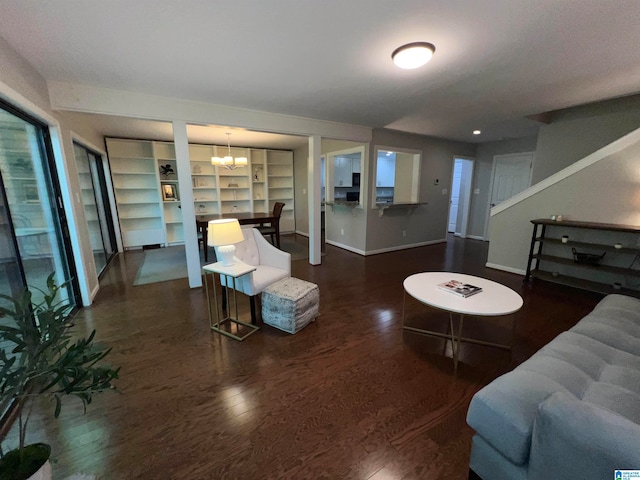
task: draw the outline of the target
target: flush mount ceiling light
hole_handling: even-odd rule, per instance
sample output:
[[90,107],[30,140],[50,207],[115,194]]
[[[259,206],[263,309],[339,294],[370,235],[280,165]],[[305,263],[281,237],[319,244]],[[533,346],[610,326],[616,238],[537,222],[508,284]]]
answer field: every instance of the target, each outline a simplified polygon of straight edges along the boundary
[[481,134],[481,130],[474,130],[472,133],[475,135],[479,135]]
[[414,42],[402,46],[393,51],[391,56],[395,64],[399,67],[405,69],[415,69],[427,63],[431,59],[433,54],[435,51],[435,47],[433,44],[425,42]]
[[237,157],[234,159],[231,154],[230,147],[230,133],[227,132],[228,154],[227,156],[221,157],[216,156],[211,158],[211,164],[217,166],[223,167],[229,170],[233,170],[239,167],[246,167],[248,163],[248,159],[245,157]]

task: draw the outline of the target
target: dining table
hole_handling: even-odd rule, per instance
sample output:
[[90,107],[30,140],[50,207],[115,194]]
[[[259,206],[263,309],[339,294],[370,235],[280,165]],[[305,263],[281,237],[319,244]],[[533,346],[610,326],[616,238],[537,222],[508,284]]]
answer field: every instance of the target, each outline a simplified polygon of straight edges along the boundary
[[274,226],[276,234],[276,244],[280,246],[280,234],[278,218],[271,212],[231,212],[233,213],[213,214],[206,214],[196,215],[196,222],[198,231],[202,233],[203,246],[204,250],[204,259],[208,262],[208,222],[212,220],[227,219],[237,219],[240,225],[259,225],[270,224]]

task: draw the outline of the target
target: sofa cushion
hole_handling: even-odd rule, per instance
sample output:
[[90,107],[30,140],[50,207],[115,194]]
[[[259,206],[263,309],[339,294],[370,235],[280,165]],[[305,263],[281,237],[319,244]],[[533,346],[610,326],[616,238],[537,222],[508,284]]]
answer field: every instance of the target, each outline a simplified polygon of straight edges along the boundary
[[532,435],[532,448],[528,474],[529,480],[571,479],[596,480],[613,478],[614,469],[635,469],[640,463],[640,426],[619,415],[585,401],[581,401],[558,392],[541,404]]
[[[532,431],[539,404],[555,392],[562,392],[572,397],[586,401],[633,419],[636,415],[635,404],[640,408],[640,398],[635,402],[637,380],[640,375],[640,357],[618,349],[584,334],[572,330],[562,334],[513,371],[500,377],[477,393],[470,404],[467,421],[484,439],[516,465],[525,464],[528,460]],[[627,383],[634,383],[634,388],[626,388]],[[616,403],[620,401],[620,409],[616,411]],[[626,391],[621,392],[616,386]]]
[[554,393],[559,392],[569,398],[591,404],[622,416],[636,423],[640,423],[640,300],[619,295],[610,295],[601,301],[594,310],[569,331],[563,333],[514,370],[500,377],[479,391],[472,400],[468,411],[467,422],[489,444],[515,465],[526,465],[529,460],[532,433],[539,406]]

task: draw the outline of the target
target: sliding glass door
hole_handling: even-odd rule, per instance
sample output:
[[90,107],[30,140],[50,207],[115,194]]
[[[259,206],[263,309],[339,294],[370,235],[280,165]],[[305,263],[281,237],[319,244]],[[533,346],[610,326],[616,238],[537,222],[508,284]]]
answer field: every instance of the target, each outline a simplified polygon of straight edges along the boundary
[[[51,272],[55,272],[56,283],[60,284],[72,278],[72,260],[65,221],[47,128],[8,105],[0,104],[0,188],[2,199],[0,218],[0,260],[2,264],[0,271],[0,292],[10,294],[27,286],[33,291],[35,301],[42,299],[38,289],[46,291],[46,279]],[[68,288],[61,291],[61,299],[72,307],[78,305],[78,294],[77,281],[73,281]]]
[[102,159],[100,155],[79,144],[74,143],[74,152],[82,190],[82,200],[89,231],[91,245],[98,275],[104,270],[108,262],[116,252],[116,241],[112,221],[112,217],[108,198],[106,181]]

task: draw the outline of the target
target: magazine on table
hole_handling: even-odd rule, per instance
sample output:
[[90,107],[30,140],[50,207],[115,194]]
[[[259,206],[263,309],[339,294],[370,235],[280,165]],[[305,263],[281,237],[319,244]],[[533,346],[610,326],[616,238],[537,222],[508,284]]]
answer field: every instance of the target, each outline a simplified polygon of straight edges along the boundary
[[438,285],[438,288],[458,296],[466,298],[470,296],[481,292],[483,288],[453,279],[449,281]]

